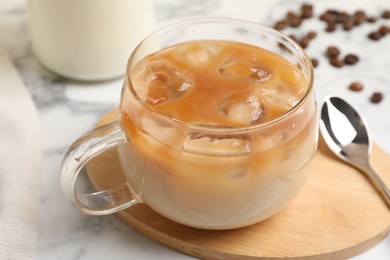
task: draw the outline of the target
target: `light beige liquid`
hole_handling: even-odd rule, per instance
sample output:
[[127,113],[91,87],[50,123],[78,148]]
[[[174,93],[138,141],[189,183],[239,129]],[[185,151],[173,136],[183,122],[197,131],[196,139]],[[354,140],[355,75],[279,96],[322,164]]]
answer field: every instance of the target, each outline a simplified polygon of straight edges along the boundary
[[[132,85],[140,100],[151,108],[146,110],[132,95],[129,86],[124,89],[121,107],[123,115],[122,121],[128,129],[132,142],[120,147],[120,158],[128,180],[140,199],[160,214],[185,225],[209,229],[224,229],[235,228],[255,223],[275,214],[293,198],[304,182],[306,165],[315,151],[317,141],[315,101],[312,92],[303,104],[298,104],[307,92],[308,82],[299,68],[280,56],[260,48],[239,43],[218,41],[193,41],[183,43],[164,49],[141,60],[130,72]],[[221,129],[241,128],[241,132],[217,133],[200,129],[190,129],[183,124],[170,124],[151,113],[150,109],[182,122]],[[248,130],[278,117],[285,117],[277,123],[266,126],[259,130]],[[297,109],[286,117],[287,112],[297,104]]]

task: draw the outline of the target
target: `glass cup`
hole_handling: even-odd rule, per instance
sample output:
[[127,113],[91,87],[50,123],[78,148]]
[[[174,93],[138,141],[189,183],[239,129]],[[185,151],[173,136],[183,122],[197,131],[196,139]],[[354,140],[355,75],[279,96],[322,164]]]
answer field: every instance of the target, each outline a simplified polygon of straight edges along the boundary
[[[237,228],[250,225],[271,217],[285,207],[295,196],[304,183],[308,166],[316,151],[318,138],[317,112],[313,84],[313,69],[310,60],[303,50],[291,39],[270,28],[251,22],[221,18],[205,18],[181,22],[161,29],[151,35],[139,44],[129,59],[119,109],[120,113],[116,121],[90,131],[73,143],[64,157],[61,173],[61,184],[64,193],[77,209],[87,214],[102,215],[116,212],[138,203],[144,203],[164,217],[185,225],[198,228],[219,230]],[[307,87],[301,99],[287,112],[267,122],[243,127],[225,127],[184,122],[160,113],[144,101],[140,94],[136,92],[137,87],[131,72],[136,64],[143,58],[164,48],[190,40],[219,40],[239,42],[260,47],[281,56],[297,66],[306,79]],[[92,193],[84,193],[75,189],[79,172],[87,162],[98,154],[113,148],[118,149],[119,160],[127,181],[119,186],[103,191]]]

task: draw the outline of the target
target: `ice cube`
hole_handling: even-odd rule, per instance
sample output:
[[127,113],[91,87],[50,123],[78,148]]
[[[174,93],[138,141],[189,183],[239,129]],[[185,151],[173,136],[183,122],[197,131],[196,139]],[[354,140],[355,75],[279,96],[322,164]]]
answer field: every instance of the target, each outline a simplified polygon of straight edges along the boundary
[[186,63],[186,65],[195,66],[200,67],[209,64],[211,60],[215,57],[221,52],[221,48],[217,44],[209,43],[204,43],[198,42],[195,44],[186,44],[178,47],[174,50],[174,54],[173,58],[180,63]]
[[252,95],[247,96],[245,94],[241,95],[232,95],[225,99],[224,103],[221,109],[221,113],[227,117],[231,122],[246,125],[250,125],[254,123],[261,118],[262,112],[263,112],[262,105],[256,96]]
[[272,74],[264,69],[257,67],[255,67],[255,66],[251,68],[252,73],[251,78],[257,83],[265,82],[265,81],[269,80],[272,76]]
[[250,77],[253,73],[251,69],[251,67],[247,62],[243,62],[234,57],[229,57],[219,66],[218,70],[221,75],[226,78],[248,77]]
[[175,143],[180,142],[180,131],[172,126],[157,119],[149,116],[145,116],[141,118],[141,129],[147,136],[147,140],[151,143],[157,144],[164,143],[171,145]]
[[219,65],[218,70],[222,77],[227,78],[240,78],[245,77],[252,81],[256,83],[260,83],[269,80],[273,75],[259,64],[259,63],[246,58],[231,56],[226,59]]
[[300,69],[296,66],[292,64],[285,64],[279,68],[274,72],[276,79],[277,77],[280,81],[279,88],[284,91],[295,95],[301,97],[304,93],[307,88],[307,81]]
[[155,105],[165,101],[169,99],[170,95],[170,91],[169,88],[165,82],[157,79],[150,81],[146,101],[149,104]]
[[192,84],[190,80],[186,79],[185,75],[176,67],[174,63],[166,59],[159,57],[150,57],[146,59],[133,70],[136,71],[132,74],[134,87],[139,95],[145,100],[145,102],[152,105],[156,105],[166,101],[171,101],[180,97],[185,94]]
[[276,147],[287,142],[290,138],[288,133],[283,131],[281,132],[272,133],[268,134],[264,134],[257,136],[255,142],[256,144],[255,148],[256,152],[262,152],[271,150]]
[[259,89],[262,101],[264,102],[264,106],[267,107],[267,110],[281,110],[279,109],[285,110],[285,112],[295,106],[299,101],[297,97],[293,95],[277,89],[276,89],[263,88]]
[[252,151],[252,143],[249,136],[245,135],[239,136],[240,135],[228,136],[218,136],[206,135],[198,133],[191,133],[185,137],[182,147],[187,152],[205,155],[224,156],[233,156],[246,155]]

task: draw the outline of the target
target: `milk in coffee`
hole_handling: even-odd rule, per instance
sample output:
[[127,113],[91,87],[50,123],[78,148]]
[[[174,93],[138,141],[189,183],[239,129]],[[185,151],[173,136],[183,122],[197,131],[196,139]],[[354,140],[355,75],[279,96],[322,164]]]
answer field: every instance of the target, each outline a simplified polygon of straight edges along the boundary
[[316,115],[315,102],[302,102],[306,99],[313,99],[308,90],[310,84],[299,66],[274,53],[259,47],[237,42],[213,40],[185,42],[168,47],[145,57],[130,68],[121,104],[122,116],[121,122],[125,124],[131,141],[119,148],[120,160],[136,196],[141,197],[155,211],[178,222],[199,228],[225,229],[245,226],[262,220],[276,213],[295,196],[305,179],[306,162],[311,159],[316,147]]

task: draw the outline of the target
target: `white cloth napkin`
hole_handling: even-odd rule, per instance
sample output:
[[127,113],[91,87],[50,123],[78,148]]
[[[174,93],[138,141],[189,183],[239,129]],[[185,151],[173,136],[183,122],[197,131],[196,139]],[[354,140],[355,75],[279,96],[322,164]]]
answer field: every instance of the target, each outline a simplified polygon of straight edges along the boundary
[[41,149],[40,132],[38,121],[37,112],[32,100],[10,60],[0,48],[0,259],[30,259],[34,256],[37,240],[40,199],[42,153]]

